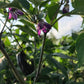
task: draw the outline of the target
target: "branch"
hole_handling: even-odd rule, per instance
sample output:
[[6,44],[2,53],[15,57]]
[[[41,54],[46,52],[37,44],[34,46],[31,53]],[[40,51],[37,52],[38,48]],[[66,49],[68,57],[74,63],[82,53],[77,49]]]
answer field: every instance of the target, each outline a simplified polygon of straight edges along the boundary
[[43,57],[43,53],[45,42],[46,38],[46,34],[44,34],[43,43],[41,50],[40,59],[39,58],[39,63],[36,75],[34,79],[34,83],[33,84],[35,84],[35,82],[36,82],[38,77],[40,73],[42,62]]
[[0,19],[0,21],[4,24],[5,24],[5,25],[10,32],[13,36],[15,39],[20,48],[22,49],[22,47],[19,43],[17,39],[14,34],[12,34],[12,30]]
[[5,56],[10,66],[11,67],[14,74],[16,78],[19,82],[21,84],[26,84],[23,79],[19,74],[17,70],[16,69],[13,64],[6,51],[1,44],[1,41],[0,43],[0,49]]
[[14,34],[12,34],[12,32],[12,30],[8,28],[10,32],[11,33],[15,39],[20,48],[23,50],[22,46],[20,45],[17,39]]
[[6,20],[2,29],[0,33],[0,40],[1,42],[1,37],[4,29],[8,20],[8,15],[6,19]]

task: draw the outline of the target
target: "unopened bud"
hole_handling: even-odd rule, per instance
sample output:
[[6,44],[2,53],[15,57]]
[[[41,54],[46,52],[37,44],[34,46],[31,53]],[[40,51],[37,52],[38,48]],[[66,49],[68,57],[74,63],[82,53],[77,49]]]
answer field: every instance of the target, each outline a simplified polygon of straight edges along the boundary
[[62,9],[63,14],[70,12],[69,11],[69,4],[65,4],[63,10]]

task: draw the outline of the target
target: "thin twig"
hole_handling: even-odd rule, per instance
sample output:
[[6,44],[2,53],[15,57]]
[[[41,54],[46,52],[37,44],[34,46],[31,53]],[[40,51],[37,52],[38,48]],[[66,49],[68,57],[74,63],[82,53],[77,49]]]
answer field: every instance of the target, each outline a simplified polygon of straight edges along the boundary
[[15,35],[13,34],[12,34],[12,30],[8,28],[10,32],[13,36],[15,39],[20,48],[23,50],[22,46],[20,45]]
[[[22,49],[22,47],[19,43],[17,39],[14,34],[12,34],[12,30],[6,25],[5,25],[10,32],[13,36],[15,39],[20,48]],[[1,19],[0,20],[3,24],[5,24]]]
[[6,20],[2,29],[0,33],[0,42],[1,40],[2,34],[6,25],[8,20],[8,15],[6,19]]
[[10,32],[13,36],[15,39],[20,48],[23,50],[22,46],[20,45],[15,35],[13,35],[12,32],[11,28],[12,28],[13,22],[12,22],[10,27],[12,27],[10,28],[6,27],[8,28]]
[[34,83],[33,84],[35,84],[35,82],[36,82],[38,77],[40,73],[42,63],[43,57],[43,52],[45,43],[46,35],[45,33],[44,35],[43,44],[41,49],[40,60],[39,58],[39,63],[36,75],[34,79]]

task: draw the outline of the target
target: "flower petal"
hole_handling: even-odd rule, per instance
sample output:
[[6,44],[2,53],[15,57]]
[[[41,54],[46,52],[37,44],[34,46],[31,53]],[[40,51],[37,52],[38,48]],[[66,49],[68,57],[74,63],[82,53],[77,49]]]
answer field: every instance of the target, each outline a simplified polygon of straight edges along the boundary
[[44,25],[44,28],[41,30],[45,33],[47,33],[47,29]]
[[17,14],[16,13],[12,13],[12,17],[16,20],[17,20]]
[[39,36],[40,36],[41,30],[45,33],[49,32],[50,28],[51,30],[51,25],[43,21],[40,21],[37,25],[37,31]]
[[9,15],[8,19],[11,19],[12,17],[12,15],[9,11]]
[[9,8],[9,10],[10,12],[12,8]]
[[45,22],[44,25],[47,29],[51,29],[51,25]]
[[23,12],[17,9],[15,12],[15,13],[19,15],[23,15]]
[[39,28],[37,31],[39,36],[40,36],[41,32],[41,30]]

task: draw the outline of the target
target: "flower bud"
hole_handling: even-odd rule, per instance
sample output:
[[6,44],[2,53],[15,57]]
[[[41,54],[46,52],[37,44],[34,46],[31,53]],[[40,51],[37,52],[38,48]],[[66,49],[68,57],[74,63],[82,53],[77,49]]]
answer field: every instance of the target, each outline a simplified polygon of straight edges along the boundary
[[41,33],[42,30],[44,33],[50,32],[48,31],[51,29],[51,25],[43,21],[40,21],[37,26],[37,30],[39,37]]
[[69,4],[65,4],[63,10],[62,9],[63,14],[70,12],[69,11]]
[[12,17],[16,20],[17,20],[18,15],[23,15],[23,12],[18,9],[14,8],[9,8],[9,19],[13,18]]

